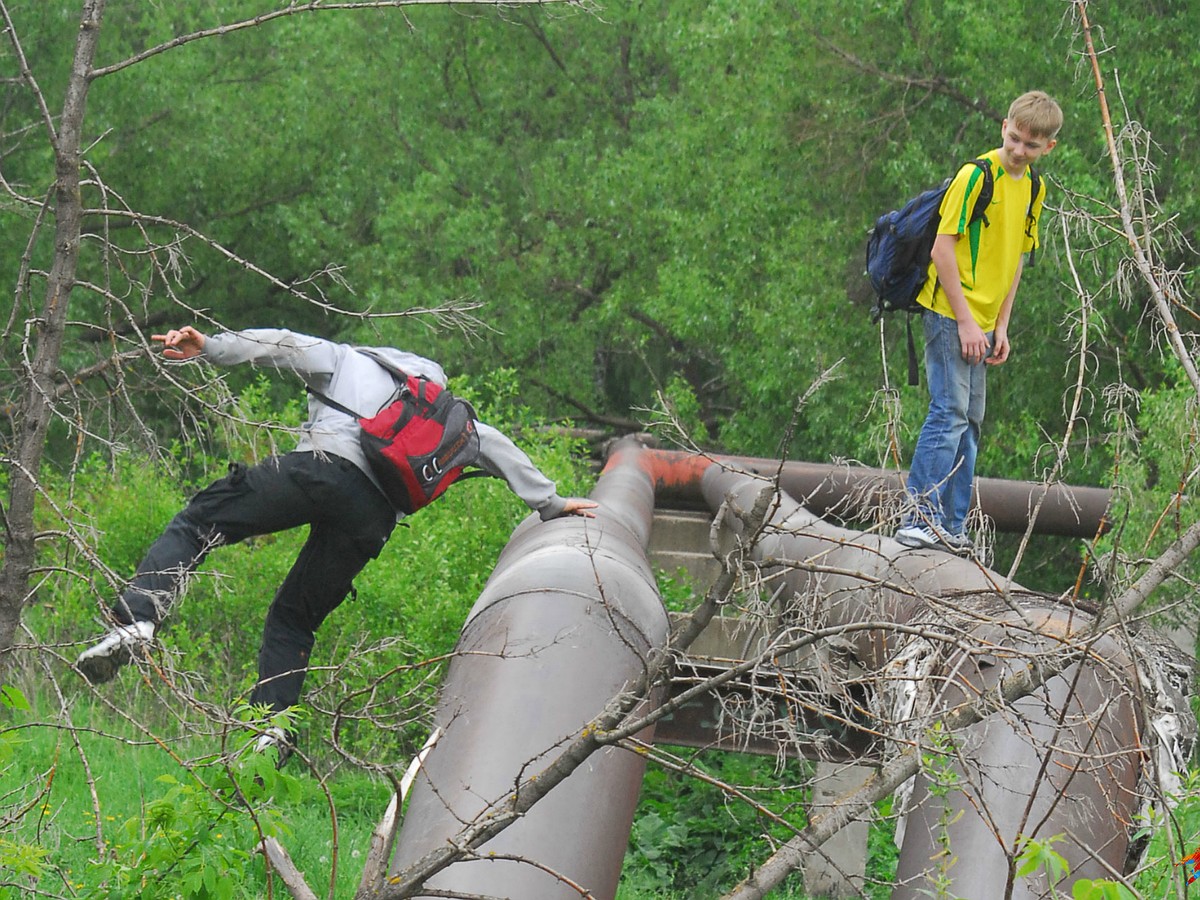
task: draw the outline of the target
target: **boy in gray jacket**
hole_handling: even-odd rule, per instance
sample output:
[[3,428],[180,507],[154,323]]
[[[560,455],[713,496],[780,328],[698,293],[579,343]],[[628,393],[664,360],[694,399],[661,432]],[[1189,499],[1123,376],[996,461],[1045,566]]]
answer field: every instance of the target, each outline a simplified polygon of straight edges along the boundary
[[[78,657],[77,667],[91,683],[109,682],[148,643],[189,576],[213,548],[255,536],[310,525],[310,535],[268,610],[258,660],[259,678],[250,700],[279,712],[298,703],[317,628],[351,591],[353,579],[369,560],[378,556],[401,514],[388,502],[360,447],[358,421],[310,394],[308,417],[295,450],[250,467],[232,465],[230,473],[196,495],[156,539],[112,613],[116,627]],[[255,364],[296,372],[310,389],[343,406],[370,415],[394,399],[398,385],[393,375],[368,355],[351,346],[281,329],[252,329],[206,336],[189,325],[152,338],[162,343],[164,356],[170,360],[206,359],[218,365]],[[564,515],[593,516],[594,501],[558,496],[555,486],[510,439],[494,428],[478,421],[480,469],[504,479],[512,491],[545,520]],[[446,385],[446,374],[436,362],[392,348],[368,348],[401,371]],[[286,735],[274,728],[265,743],[279,748],[282,762],[289,748]]]

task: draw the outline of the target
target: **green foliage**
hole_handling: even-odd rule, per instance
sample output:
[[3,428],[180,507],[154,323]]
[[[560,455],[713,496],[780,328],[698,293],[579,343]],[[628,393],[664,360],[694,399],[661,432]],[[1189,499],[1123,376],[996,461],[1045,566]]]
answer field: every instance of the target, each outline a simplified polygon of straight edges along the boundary
[[148,465],[134,454],[124,454],[110,460],[95,454],[85,461],[73,480],[70,491],[72,517],[85,522],[99,557],[114,571],[132,573],[151,542],[184,504],[194,489],[193,485],[181,484],[175,474],[160,466]]
[[667,412],[680,430],[699,446],[705,446],[711,442],[708,429],[702,418],[702,410],[692,386],[679,375],[673,375],[662,394]]
[[[12,714],[27,713],[31,711],[30,706],[23,692],[16,685],[6,684],[0,684],[0,709],[8,710]],[[19,746],[25,741],[18,730],[1,729],[0,734],[0,773],[11,763]]]
[[1145,856],[1135,884],[1140,896],[1149,897],[1167,896],[1176,892],[1180,883],[1185,882],[1192,873],[1184,862],[1193,852],[1200,848],[1200,773],[1193,768],[1180,775],[1180,782],[1176,794],[1151,808],[1149,817],[1141,823],[1142,827],[1135,838],[1145,844]]
[[[523,372],[526,400],[558,417],[589,410],[622,418],[652,406],[656,390],[693,398],[700,436],[714,446],[752,455],[774,452],[800,392],[840,359],[839,375],[799,417],[796,447],[805,459],[878,459],[868,405],[883,373],[861,270],[862,237],[874,216],[994,143],[1010,97],[1036,83],[1062,99],[1067,117],[1059,146],[1046,164],[1057,205],[1068,187],[1103,204],[1112,198],[1090,91],[1079,92],[1061,9],[1030,2],[1005,18],[1006,41],[994,41],[994,14],[978,4],[918,2],[899,7],[860,0],[837,6],[684,2],[627,5],[598,17],[526,11],[423,9],[412,23],[398,11],[285,16],[261,27],[190,42],[94,81],[89,99],[89,160],[130,205],[187,222],[252,257],[256,265],[343,309],[392,311],[464,298],[480,301],[488,329],[473,336],[425,330],[408,319],[379,322],[381,339],[457,362],[473,375],[505,363]],[[1037,268],[1026,273],[1013,326],[1015,361],[992,374],[988,423],[1016,423],[1003,440],[985,441],[981,463],[992,476],[1030,478],[1038,446],[1062,427],[1065,263],[1052,209],[1042,231],[1048,245]],[[1198,13],[1186,5],[1137,1],[1098,14],[1106,35],[1117,35],[1124,84],[1136,84],[1137,105],[1115,114],[1145,122],[1162,148],[1158,196],[1192,230],[1200,197],[1193,170],[1177,162],[1195,127],[1195,59],[1178,36],[1193,33]],[[320,304],[276,303],[278,288],[190,239],[178,286],[195,289],[187,303],[232,326],[284,323],[337,337],[369,336],[351,317],[330,317]],[[153,5],[108,8],[101,67],[182,34],[262,11],[240,1],[185,10]],[[1164,376],[1137,323],[1143,311],[1106,300],[1099,312],[1110,338],[1092,349],[1091,383],[1108,384],[1122,363],[1151,388]],[[76,30],[74,3],[64,0],[23,11],[17,22],[40,84],[52,99],[65,83],[62,61]],[[25,140],[5,157],[10,180],[42,193],[51,171],[43,145]],[[82,278],[148,281],[137,257],[119,271],[84,246]],[[1072,462],[1068,480],[1091,481],[1109,463],[1102,446]],[[924,389],[904,389],[904,433],[911,439],[923,411]],[[113,349],[93,341],[68,342],[69,371]],[[884,332],[893,383],[902,381],[902,328]],[[77,322],[123,315],[79,291]],[[26,89],[7,85],[9,115],[39,118]],[[23,246],[27,220],[5,216],[10,246]],[[158,292],[146,312],[191,315]],[[1115,270],[1117,249],[1102,246],[1093,258],[1097,271]],[[35,242],[34,264],[44,269],[50,240]],[[334,262],[353,290],[319,273]],[[160,407],[149,393],[134,398],[150,416]],[[112,234],[131,248],[136,228]],[[109,339],[123,347],[124,326]]]
[[[1057,885],[1070,876],[1070,866],[1065,858],[1052,847],[1066,836],[1059,833],[1041,842],[1024,836],[1019,840],[1016,858],[1017,865],[1016,872],[1017,877],[1026,877],[1043,870],[1048,879],[1052,897],[1061,897]],[[1076,900],[1134,900],[1135,894],[1120,883],[1105,879],[1080,878],[1071,883],[1071,899]]]
[[1071,897],[1075,900],[1135,900],[1135,895],[1126,887],[1118,883],[1107,880],[1095,880],[1083,878],[1073,882]]
[[[622,896],[643,896],[642,891],[677,892],[690,898],[715,898],[745,876],[751,864],[761,854],[764,835],[784,840],[791,832],[726,795],[715,784],[652,766],[647,772],[622,874]],[[803,781],[804,763],[789,762],[781,772],[771,759],[710,752],[691,756],[689,765],[722,783],[742,786],[769,810],[798,828],[806,824],[799,805],[804,798],[799,790],[779,791],[781,785]]]
[[928,790],[934,796],[943,798],[957,793],[960,788],[960,776],[955,763],[956,746],[954,736],[946,731],[944,726],[940,721],[926,732],[926,742],[922,750],[922,770],[929,783]]
[[[82,896],[99,898],[134,897],[144,900],[229,900],[259,896],[259,886],[226,876],[230,872],[250,870],[255,848],[262,839],[290,834],[275,800],[299,801],[305,792],[297,777],[278,770],[270,755],[250,752],[257,735],[248,731],[233,744],[234,765],[217,768],[207,780],[167,773],[153,780],[158,787],[136,815],[116,829],[104,858],[94,862],[90,880],[98,880],[96,888]],[[291,721],[271,721],[272,725],[293,728]],[[242,709],[246,717],[253,711]]]
[[[113,721],[110,710],[78,705],[79,745],[64,740],[62,731],[33,728],[18,763],[4,771],[6,805],[21,793],[24,804],[37,803],[32,815],[10,821],[0,842],[0,864],[5,866],[0,898],[11,900],[37,895],[101,898],[188,898],[192,900],[268,896],[267,875],[255,848],[266,835],[278,836],[302,871],[331,873],[330,804],[337,806],[341,854],[336,897],[351,897],[359,874],[353,862],[368,847],[371,830],[391,791],[389,786],[349,771],[331,774],[323,785],[296,768],[277,771],[271,756],[247,752],[256,734],[248,729],[231,735],[222,755],[216,755],[211,736],[182,737],[171,742],[174,757]],[[132,709],[140,719],[152,719],[150,710]],[[276,879],[272,892],[277,896],[282,888]]]
[[[1060,6],[1032,0],[1004,6],[1003,40],[997,40],[997,8],[964,0],[815,4],[682,1],[617,5],[601,17],[494,8],[323,12],[184,43],[92,82],[85,128],[88,208],[133,208],[169,221],[143,227],[171,249],[147,254],[129,217],[87,217],[63,358],[51,364],[76,405],[50,425],[48,495],[37,514],[45,535],[77,522],[68,542],[42,549],[46,575],[25,617],[44,640],[75,641],[188,493],[221,473],[227,460],[256,459],[287,443],[305,402],[293,378],[232,370],[226,379],[237,400],[205,395],[216,409],[274,423],[269,429],[228,428],[218,416],[176,420],[186,366],[164,375],[139,359],[75,380],[88,367],[140,346],[149,322],[209,317],[232,328],[278,323],[343,339],[393,343],[443,359],[488,421],[506,424],[567,493],[587,485],[569,440],[537,432],[545,419],[637,417],[661,390],[698,440],[742,454],[772,454],[803,390],[841,359],[837,374],[798,414],[793,457],[880,460],[875,389],[903,381],[903,328],[869,329],[860,254],[870,220],[995,141],[1000,117],[1013,94],[1037,84],[1063,100],[1067,124],[1045,169],[1053,191],[1038,268],[1025,272],[1013,325],[1014,361],[991,374],[981,475],[1038,478],[1063,427],[1071,280],[1058,211],[1077,204],[1106,215],[1114,197],[1093,88],[1075,65],[1077,45]],[[359,749],[404,755],[420,737],[437,672],[401,665],[448,650],[508,533],[527,511],[500,484],[473,482],[398,532],[321,634],[315,662],[334,663],[365,642],[376,648],[344,672],[348,691],[381,678],[414,708],[405,746],[373,747],[369,733],[354,738]],[[1125,444],[1090,405],[1064,480],[1104,484],[1114,471],[1129,500],[1101,549],[1152,555],[1193,521],[1181,477],[1194,469],[1194,406],[1143,326],[1146,306],[1097,290],[1096,343],[1088,348],[1086,381],[1092,401],[1122,377],[1139,386],[1141,406]],[[1117,132],[1138,121],[1154,134],[1155,196],[1190,238],[1200,212],[1200,173],[1187,162],[1199,120],[1198,4],[1134,0],[1093,10],[1130,96],[1113,107]],[[2,278],[18,295],[10,322],[25,323],[52,261],[54,229],[31,231],[32,199],[48,195],[55,173],[45,127],[58,119],[81,4],[57,0],[14,8],[11,26],[50,109],[48,120],[25,79],[3,81],[8,199],[0,212]],[[258,624],[302,537],[284,534],[214,553],[162,640],[183,669],[203,673],[207,700],[234,706],[251,680]],[[253,0],[214,4],[108,4],[98,67],[184,35],[263,12]],[[182,780],[155,785],[162,827],[139,848],[126,835],[125,858],[162,853],[168,840],[198,840],[204,801]],[[427,329],[412,317],[364,322],[329,309],[393,313],[456,299],[480,301],[485,328],[472,335]],[[667,806],[652,809],[643,833],[714,849],[714,837]],[[27,328],[8,327],[0,337],[6,404],[21,395]],[[909,452],[925,406],[924,388],[900,387],[900,434]],[[1086,250],[1085,291],[1122,267],[1117,243]],[[1021,581],[1059,591],[1080,555],[1055,543],[1047,556],[1066,560]],[[0,864],[27,872],[38,864],[36,842],[3,838]],[[1195,620],[1194,593],[1183,581],[1161,595],[1174,620]],[[168,220],[185,222],[250,260],[241,266]],[[1168,264],[1194,269],[1183,244],[1170,249]],[[12,761],[17,731],[3,732],[0,748]],[[206,891],[202,878],[175,891]],[[102,233],[118,252],[98,253]],[[315,302],[282,293],[291,284]]]
[[276,774],[272,762],[261,755],[250,755],[245,778],[219,778],[213,784],[201,786],[181,781],[174,775],[162,775],[156,781],[163,791],[147,804],[139,816],[126,821],[115,833],[109,857],[96,865],[93,876],[101,882],[95,891],[82,894],[91,898],[134,897],[144,900],[184,898],[191,900],[223,900],[258,896],[258,888],[227,877],[229,872],[247,870],[260,828],[264,836],[279,835],[278,812],[261,810],[255,819],[233,813],[219,795],[248,790],[250,802],[263,797],[255,777],[274,783],[290,777]]
[[960,862],[950,841],[950,827],[961,818],[963,811],[954,812],[948,798],[958,796],[961,792],[961,778],[956,763],[957,750],[953,735],[947,732],[939,721],[925,734],[925,745],[922,749],[922,771],[926,778],[929,795],[940,800],[941,809],[935,828],[934,838],[940,848],[934,859],[936,866],[926,877],[930,885],[931,895],[938,898],[951,898],[950,890],[953,883],[951,869]]
[[688,612],[695,608],[698,602],[697,587],[687,575],[687,573],[682,571],[671,573],[659,571],[656,575],[656,585],[665,608],[671,612]]
[[27,699],[22,691],[13,685],[5,684],[0,685],[0,706],[10,710],[29,711],[30,707]]
[[1016,873],[1018,877],[1023,877],[1044,869],[1052,885],[1057,885],[1070,871],[1070,867],[1066,859],[1054,849],[1052,845],[1063,838],[1063,835],[1055,835],[1044,841],[1039,841],[1026,837],[1021,838],[1018,845]]
[[[1137,571],[1121,561],[1122,557],[1135,560],[1156,556],[1195,523],[1198,515],[1188,499],[1191,492],[1187,479],[1196,466],[1197,435],[1200,431],[1200,412],[1193,392],[1176,372],[1177,383],[1142,392],[1130,414],[1132,420],[1117,442],[1120,449],[1116,499],[1111,515],[1115,527],[1098,545],[1102,552],[1120,551],[1108,559],[1108,576],[1118,589]],[[1158,621],[1170,628],[1182,620],[1194,620],[1200,609],[1189,581],[1197,577],[1196,564],[1189,560],[1177,567],[1178,577],[1157,590],[1150,608],[1156,611]]]
[[[0,838],[0,865],[7,872],[19,879],[27,878],[35,880],[41,877],[48,869],[50,852],[48,849],[21,842],[15,842],[6,838]],[[15,893],[10,895],[8,888],[0,886],[0,898],[16,897]]]
[[868,832],[866,875],[868,879],[867,894],[874,900],[888,900],[895,878],[899,855],[899,848],[896,842],[896,819],[894,815],[894,798],[889,796],[877,803],[875,809],[875,816],[870,824]]
[[[31,841],[0,835],[0,872],[6,873],[3,882],[9,882],[10,878],[23,882],[34,883],[52,866],[50,849]],[[15,758],[18,748],[29,741],[16,729],[0,728],[0,777],[10,777],[15,768]],[[0,709],[8,710],[12,716],[31,712],[29,701],[20,689],[10,684],[2,684],[0,688]],[[0,900],[17,897],[16,889],[0,885]]]
[[[679,401],[701,441],[742,454],[774,453],[800,393],[841,359],[838,375],[801,411],[793,455],[880,461],[870,401],[884,374],[861,267],[862,240],[873,217],[994,143],[1010,97],[1033,84],[1062,99],[1067,122],[1046,170],[1054,191],[1039,265],[1025,274],[1013,327],[1014,362],[993,372],[980,470],[996,477],[1038,477],[1046,438],[1062,433],[1067,272],[1054,213],[1068,190],[1109,202],[1111,176],[1097,160],[1101,134],[1091,93],[1078,91],[1061,10],[1039,3],[1008,11],[1005,42],[994,41],[994,14],[978,4],[917,2],[898,7],[858,0],[840,6],[685,2],[628,5],[596,16],[424,8],[413,22],[391,11],[286,16],[265,26],[191,42],[95,81],[89,100],[91,161],[131,205],[184,220],[251,256],[255,264],[342,308],[393,312],[463,298],[478,301],[487,329],[472,335],[426,329],[408,318],[375,322],[374,331],[302,300],[277,306],[277,288],[190,239],[180,277],[190,303],[234,327],[283,322],[335,337],[377,339],[429,353],[474,376],[506,364],[523,373],[523,400],[552,415],[640,416],[661,390]],[[1179,104],[1196,101],[1194,70],[1196,57],[1178,41],[1197,21],[1190,6],[1139,1],[1100,13],[1105,35],[1117,35],[1124,84],[1136,84],[1138,106],[1115,114],[1144,121],[1162,148],[1158,195],[1190,230],[1200,197],[1193,170],[1176,162],[1198,119]],[[259,11],[250,2],[183,10],[152,5],[108,9],[101,66],[186,32]],[[1123,365],[1152,389],[1164,372],[1137,323],[1144,311],[1105,299],[1098,313],[1106,339],[1090,350],[1089,383],[1103,387]],[[54,97],[64,75],[56,66],[74,35],[74,5],[65,1],[23,11],[39,83]],[[34,140],[6,155],[11,181],[45,187],[47,155]],[[1074,454],[1065,480],[1092,483],[1112,469],[1105,444]],[[924,388],[901,388],[903,453],[909,452],[924,409]],[[883,330],[892,384],[903,382],[903,328]],[[68,341],[69,371],[112,348]],[[97,282],[119,273],[88,251],[80,274]],[[120,314],[85,294],[75,322]],[[1091,259],[1099,273],[1116,269],[1116,248],[1101,247]],[[161,415],[155,393],[133,394],[148,416]],[[12,86],[12,109],[35,114],[26,92]],[[157,294],[148,311],[191,316]],[[12,246],[22,246],[25,220],[7,217]],[[320,272],[337,263],[352,290]],[[129,278],[146,279],[131,256]]]

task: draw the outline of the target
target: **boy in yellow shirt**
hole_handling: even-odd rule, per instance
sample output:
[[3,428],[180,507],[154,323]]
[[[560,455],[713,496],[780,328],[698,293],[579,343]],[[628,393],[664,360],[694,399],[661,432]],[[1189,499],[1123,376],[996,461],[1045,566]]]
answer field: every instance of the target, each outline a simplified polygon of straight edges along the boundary
[[993,195],[984,217],[971,224],[971,213],[985,177],[974,163],[961,167],[943,197],[928,279],[917,300],[923,307],[926,377],[930,393],[929,411],[920,432],[907,482],[909,509],[895,539],[906,547],[939,549],[962,554],[974,548],[964,529],[972,493],[976,457],[986,398],[986,366],[1004,364],[1011,352],[1007,330],[1026,255],[1039,245],[1038,224],[1046,190],[1032,199],[1029,167],[1053,149],[1064,116],[1057,102],[1042,91],[1030,91],[1014,100],[1002,125],[1002,146],[981,156],[993,170]]

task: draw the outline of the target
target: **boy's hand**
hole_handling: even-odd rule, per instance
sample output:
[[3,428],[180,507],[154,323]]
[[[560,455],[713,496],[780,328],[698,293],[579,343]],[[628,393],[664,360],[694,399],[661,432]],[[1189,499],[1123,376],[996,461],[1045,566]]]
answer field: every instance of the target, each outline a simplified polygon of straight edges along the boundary
[[1011,346],[1006,334],[999,329],[994,332],[994,341],[991,354],[984,361],[989,365],[998,365],[1004,363],[1007,359],[1011,351]]
[[152,340],[163,343],[162,356],[172,360],[181,360],[193,358],[199,355],[203,350],[206,339],[204,335],[191,326],[185,326],[179,329],[169,331],[164,335],[152,335]]
[[958,320],[958,331],[963,359],[973,366],[987,357],[989,349],[985,334],[972,317],[967,316]]
[[595,518],[595,513],[590,511],[598,507],[598,503],[581,498],[568,498],[564,507],[561,516],[572,515]]

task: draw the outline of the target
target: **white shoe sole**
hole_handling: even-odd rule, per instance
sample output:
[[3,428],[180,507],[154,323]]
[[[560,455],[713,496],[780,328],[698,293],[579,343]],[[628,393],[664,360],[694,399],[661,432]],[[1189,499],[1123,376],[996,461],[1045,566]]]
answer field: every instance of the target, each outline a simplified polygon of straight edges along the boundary
[[76,667],[92,685],[106,683],[114,679],[121,668],[129,664],[135,655],[144,656],[153,636],[155,626],[148,622],[138,622],[116,629],[92,647],[82,652],[76,662]]

